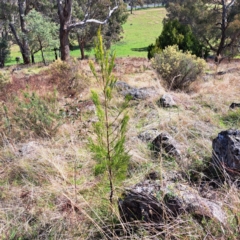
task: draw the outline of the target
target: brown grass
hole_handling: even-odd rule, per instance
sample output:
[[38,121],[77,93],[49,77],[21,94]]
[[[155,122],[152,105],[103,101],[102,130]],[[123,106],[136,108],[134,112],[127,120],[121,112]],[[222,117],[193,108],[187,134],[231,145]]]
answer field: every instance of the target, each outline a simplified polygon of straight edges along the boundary
[[[8,107],[10,117],[15,107],[11,99],[27,87],[43,96],[57,88],[59,94],[58,98],[60,106],[76,113],[76,108],[80,109],[81,114],[75,118],[67,118],[54,138],[26,138],[22,139],[10,134],[5,127],[5,117],[2,111],[0,121],[1,130],[0,159],[0,239],[140,239],[238,239],[240,217],[239,212],[240,194],[239,189],[232,184],[226,184],[213,191],[208,187],[208,192],[214,200],[221,200],[222,204],[228,215],[228,225],[224,227],[210,220],[199,222],[189,214],[183,215],[171,222],[167,222],[162,225],[162,232],[157,231],[151,226],[138,225],[137,231],[130,231],[130,225],[125,225],[119,221],[117,207],[114,206],[115,216],[110,216],[108,200],[109,188],[104,182],[104,178],[94,176],[93,169],[95,162],[88,150],[88,136],[93,135],[92,124],[96,118],[89,95],[89,89],[98,87],[93,81],[87,61],[76,62],[74,73],[71,69],[61,73],[61,64],[57,63],[40,73],[29,75],[21,72],[12,74],[11,83],[5,86],[5,91],[1,93],[0,98]],[[203,160],[211,158],[211,140],[224,128],[220,123],[220,117],[229,111],[229,105],[233,102],[239,102],[240,83],[238,79],[239,69],[221,75],[210,75],[197,81],[189,93],[171,92],[179,108],[167,109],[159,108],[156,103],[159,98],[153,97],[143,101],[131,101],[129,110],[130,120],[127,136],[126,149],[131,153],[131,160],[128,177],[121,186],[116,186],[116,190],[120,197],[125,187],[129,187],[143,180],[145,175],[153,169],[160,171],[164,174],[175,171],[185,171],[186,175],[193,170],[199,173],[193,176],[198,180],[192,183],[199,191],[202,176],[200,171],[204,170]],[[118,79],[122,80],[135,87],[153,87],[159,93],[159,97],[166,91],[161,85],[161,80],[151,68],[150,64],[146,59],[132,58],[116,59],[115,73]],[[175,162],[163,157],[162,169],[158,159],[152,159],[149,147],[138,138],[138,134],[149,129],[156,129],[169,132],[172,136],[184,146],[184,158],[187,163],[184,167]],[[106,229],[111,229],[112,221],[118,222],[122,235],[110,236]],[[236,63],[224,63],[217,68],[223,71],[236,67]],[[72,86],[69,81],[77,69],[79,84]],[[28,151],[22,152],[24,146],[28,145],[33,142],[32,148]],[[114,101],[117,105],[121,96],[116,94]],[[209,64],[209,71],[215,72],[215,66]],[[128,231],[129,235],[123,235]]]

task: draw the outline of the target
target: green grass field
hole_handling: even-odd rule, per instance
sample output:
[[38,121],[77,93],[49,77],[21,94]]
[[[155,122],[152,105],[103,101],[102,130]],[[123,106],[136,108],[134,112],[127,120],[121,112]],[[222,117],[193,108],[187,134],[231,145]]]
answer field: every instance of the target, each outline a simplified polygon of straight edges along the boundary
[[166,14],[165,8],[157,8],[153,9],[150,9],[134,11],[132,15],[129,15],[128,21],[123,26],[124,30],[123,39],[111,48],[115,50],[118,57],[134,56],[139,57],[147,57],[147,49],[146,51],[147,46],[151,44],[151,43],[155,43],[156,38],[159,36],[162,30],[162,21]]
[[[125,57],[129,56],[134,57],[147,57],[147,49],[146,49],[148,45],[155,42],[155,40],[160,34],[162,30],[162,21],[166,14],[165,8],[152,8],[150,9],[138,10],[129,15],[128,20],[123,26],[124,31],[122,40],[112,46],[112,50],[116,51],[117,57]],[[17,45],[13,45],[11,49],[11,55],[6,65],[16,64],[15,58],[22,55],[21,54]],[[46,52],[45,57],[47,61],[52,61],[54,58],[54,52]],[[80,53],[79,48],[75,50],[71,51],[71,56],[80,57]],[[39,51],[39,53],[35,55],[35,61],[38,62],[42,60]],[[86,52],[87,55],[92,55],[94,51]]]

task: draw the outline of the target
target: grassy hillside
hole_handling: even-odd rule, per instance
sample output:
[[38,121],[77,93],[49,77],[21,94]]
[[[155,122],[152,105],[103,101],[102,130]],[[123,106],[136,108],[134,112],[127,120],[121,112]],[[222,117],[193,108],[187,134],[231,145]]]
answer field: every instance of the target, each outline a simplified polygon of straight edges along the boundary
[[[212,163],[212,142],[220,132],[231,128],[240,129],[240,108],[230,109],[231,103],[239,103],[240,82],[239,77],[240,71],[239,60],[224,61],[218,66],[212,61],[207,62],[205,72],[185,91],[171,91],[165,87],[163,78],[156,73],[148,59],[136,57],[116,58],[114,64],[110,65],[116,78],[122,81],[105,88],[102,86],[111,71],[103,70],[104,76],[99,75],[101,67],[97,62],[92,62],[97,70],[93,73],[90,69],[88,60],[78,61],[73,58],[71,64],[58,60],[47,66],[38,65],[5,68],[0,70],[0,240],[152,240],[226,240],[240,240],[240,171],[230,169],[220,161]],[[120,181],[115,179],[113,186],[114,191],[113,204],[109,202],[111,185],[109,183],[110,172],[101,163],[106,164],[105,152],[119,151],[120,142],[113,148],[113,142],[117,139],[115,134],[121,125],[116,119],[122,115],[122,105],[126,91],[130,91],[133,96],[127,108],[129,120],[126,130],[124,150],[130,155],[126,176]],[[164,94],[171,95],[175,103],[173,107],[164,107],[158,102]],[[129,48],[123,45],[122,51],[140,53],[131,50],[134,46],[143,47],[147,44],[139,35],[139,42]],[[158,154],[153,147],[155,136],[162,136],[159,141],[164,141]],[[130,215],[121,215],[120,211],[124,198],[129,200],[125,208]],[[98,142],[101,148],[96,148],[96,156],[90,149],[90,138],[93,143]],[[169,144],[178,145],[177,151],[168,150]],[[91,99],[91,90],[99,94],[99,98]],[[128,192],[136,194],[135,202],[129,197]],[[108,111],[100,111],[99,104],[107,107]],[[121,165],[115,164],[115,171],[121,171]],[[104,104],[107,95],[112,97],[110,102]],[[109,127],[110,131],[102,132],[104,125]],[[132,18],[145,11],[139,11],[133,14]],[[166,143],[166,136],[170,136],[171,143]],[[117,156],[112,163],[119,163]],[[115,87],[110,95],[109,87]],[[130,29],[136,22],[126,26]],[[106,142],[109,147],[106,151]],[[132,40],[136,37],[130,35]]]
[[166,14],[165,8],[158,8],[154,9],[151,9],[134,11],[132,15],[129,16],[127,23],[123,25],[124,31],[123,37],[122,41],[112,47],[116,50],[117,56],[122,57],[130,56],[143,57],[147,57],[146,47],[152,43],[154,43],[156,38],[159,36],[162,30],[162,21]]
[[[146,48],[149,44],[154,43],[156,38],[160,35],[162,28],[162,21],[165,16],[166,12],[165,8],[154,8],[152,9],[147,9],[134,11],[133,14],[130,14],[127,22],[123,26],[124,31],[123,38],[121,41],[112,46],[112,50],[116,51],[118,57],[124,57],[128,56],[139,57],[147,57],[147,52]],[[16,64],[15,58],[22,55],[21,54],[17,45],[13,45],[11,49],[11,55],[6,65]],[[46,52],[45,55],[46,59],[51,62],[54,58],[54,52]],[[80,57],[80,52],[77,48],[76,50],[71,51],[71,56]],[[40,52],[34,56],[36,62],[42,61]],[[90,55],[94,52],[85,52]]]
[[[167,91],[162,85],[162,80],[151,67],[148,59],[130,58],[118,58],[114,70],[115,76],[133,87],[148,89],[157,93],[144,100],[132,100],[128,109],[130,119],[126,139],[126,149],[131,156],[127,177],[121,184],[115,183],[115,191],[114,206],[109,205],[109,186],[106,175],[96,176],[93,171],[97,161],[90,152],[88,144],[89,136],[94,136],[93,125],[96,121],[96,113],[89,95],[91,88],[99,92],[99,85],[95,82],[88,65],[88,61],[73,62],[70,67],[60,61],[56,61],[48,67],[36,69],[36,66],[11,73],[10,69],[1,72],[0,99],[2,103],[0,111],[0,239],[7,240],[34,239],[38,240],[57,239],[61,240],[114,239],[120,240],[135,239],[168,239],[200,240],[204,239],[239,239],[240,205],[240,192],[236,185],[231,182],[226,172],[223,178],[212,180],[207,174],[212,154],[212,140],[221,131],[231,127],[240,128],[239,110],[229,111],[229,105],[233,102],[239,101],[240,86],[239,81],[239,63],[224,63],[217,69],[225,74],[215,75],[215,65],[210,63],[207,69],[209,73],[199,79],[191,88],[189,93]],[[120,221],[117,205],[117,198],[121,196],[125,189],[145,180],[147,175],[153,171],[159,172],[160,176],[155,182],[164,187],[168,178],[173,179],[172,185],[168,186],[172,197],[176,196],[172,188],[175,184],[190,187],[201,196],[220,204],[228,216],[224,226],[211,217],[197,217],[187,211],[170,221],[167,216],[161,225],[144,224],[140,221],[124,224]],[[182,161],[180,161],[163,153],[158,159],[153,156],[149,143],[143,141],[138,137],[145,131],[167,132],[185,147]],[[177,104],[177,108],[162,108],[156,103],[164,93],[170,93]],[[123,98],[120,94],[114,92],[111,108],[116,111]],[[161,200],[164,196],[159,195],[155,196]],[[3,81],[12,83],[5,85]]]

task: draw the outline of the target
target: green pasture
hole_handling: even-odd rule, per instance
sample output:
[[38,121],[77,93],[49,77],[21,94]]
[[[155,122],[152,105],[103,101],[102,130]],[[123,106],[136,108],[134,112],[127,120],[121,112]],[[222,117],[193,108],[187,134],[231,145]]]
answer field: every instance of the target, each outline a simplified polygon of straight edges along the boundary
[[114,45],[113,45],[112,49],[115,50],[118,57],[125,57],[129,56],[134,57],[147,57],[147,46],[151,44],[151,43],[155,43],[156,38],[159,36],[162,30],[162,21],[166,14],[165,8],[151,8],[153,9],[140,10],[134,11],[133,14],[130,14],[128,20],[123,27],[124,31],[122,40]]
[[[130,14],[127,21],[123,26],[124,32],[122,36],[123,37],[121,41],[113,45],[111,49],[112,50],[116,51],[117,57],[125,57],[129,56],[134,57],[147,57],[147,46],[150,44],[155,42],[155,40],[160,34],[162,30],[162,21],[166,14],[165,8],[151,8],[149,9],[137,10]],[[16,64],[16,57],[20,57],[21,54],[17,45],[13,45],[11,49],[11,55],[6,65]],[[54,52],[45,52],[45,56],[46,60],[50,62],[54,60]],[[76,50],[71,51],[71,56],[80,57],[80,53],[79,49],[74,49]],[[35,55],[35,61],[38,62],[42,61],[40,52]],[[86,51],[86,55],[92,55],[94,51]]]

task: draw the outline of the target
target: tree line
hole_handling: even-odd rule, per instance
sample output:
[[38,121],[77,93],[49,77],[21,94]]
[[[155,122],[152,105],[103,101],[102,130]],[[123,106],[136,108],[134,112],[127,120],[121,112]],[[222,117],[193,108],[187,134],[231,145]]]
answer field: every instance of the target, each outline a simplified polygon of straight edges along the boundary
[[57,50],[60,49],[60,55],[62,60],[68,60],[70,56],[70,49],[73,42],[77,41],[81,52],[82,60],[85,56],[84,52],[85,48],[91,46],[94,37],[100,24],[102,27],[102,34],[104,35],[105,45],[109,48],[112,42],[119,40],[122,29],[122,25],[127,19],[126,5],[112,0],[97,1],[83,0],[44,0],[40,1],[30,0],[0,0],[0,66],[3,67],[9,52],[9,48],[12,43],[16,43],[19,46],[24,64],[35,63],[34,55],[40,51],[42,56],[43,61],[45,64],[44,51],[42,50],[51,49],[55,50],[55,55],[57,58]]
[[148,56],[149,58],[153,57],[155,53],[163,50],[166,46],[173,45],[177,45],[182,51],[190,51],[194,54],[200,57],[205,57],[211,54],[215,57],[215,62],[219,63],[226,58],[231,58],[239,54],[240,48],[240,0],[168,0],[166,4],[167,16],[164,20],[163,30],[160,36],[156,39],[156,43],[149,46],[148,49]]

